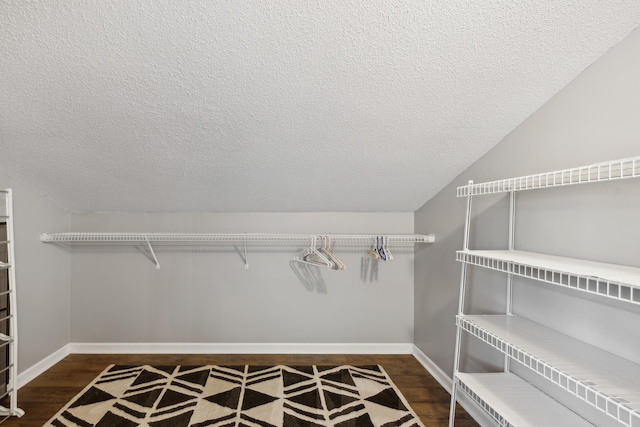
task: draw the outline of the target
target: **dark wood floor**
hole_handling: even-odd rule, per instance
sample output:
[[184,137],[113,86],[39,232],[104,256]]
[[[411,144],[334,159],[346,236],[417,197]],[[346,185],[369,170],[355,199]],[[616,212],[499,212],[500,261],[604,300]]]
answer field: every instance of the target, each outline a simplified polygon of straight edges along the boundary
[[[384,368],[401,391],[426,427],[447,426],[450,396],[428,373],[413,356],[409,355],[87,355],[75,354],[67,357],[40,376],[19,390],[18,397],[19,406],[27,413],[21,418],[11,418],[1,425],[5,426],[40,427],[110,364],[149,365],[185,365],[210,364],[227,365],[231,364],[268,365],[355,365],[378,364]],[[459,405],[456,417],[456,426],[464,427],[479,426]]]

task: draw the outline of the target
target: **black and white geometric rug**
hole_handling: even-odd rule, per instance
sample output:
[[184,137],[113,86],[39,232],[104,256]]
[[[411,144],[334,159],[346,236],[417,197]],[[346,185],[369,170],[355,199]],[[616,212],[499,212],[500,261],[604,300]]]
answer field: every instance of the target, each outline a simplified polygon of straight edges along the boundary
[[112,365],[103,372],[44,426],[119,427],[147,426],[152,427],[263,427],[280,426],[284,427],[321,426],[360,427],[378,426],[393,427],[424,426],[383,369],[379,366],[201,366],[130,366]]

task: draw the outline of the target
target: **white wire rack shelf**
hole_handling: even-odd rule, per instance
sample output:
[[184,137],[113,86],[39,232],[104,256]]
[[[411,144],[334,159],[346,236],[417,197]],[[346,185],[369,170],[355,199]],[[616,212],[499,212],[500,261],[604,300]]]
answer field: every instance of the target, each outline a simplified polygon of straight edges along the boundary
[[198,233],[110,233],[85,232],[70,232],[66,233],[43,233],[39,236],[42,242],[68,244],[139,244],[148,242],[162,244],[178,244],[201,243],[230,242],[246,243],[255,242],[293,242],[308,243],[314,237],[320,240],[324,235],[335,241],[346,241],[366,243],[370,243],[380,236],[384,236],[388,243],[432,243],[436,240],[433,234],[424,235],[419,234],[297,234],[263,233],[214,233],[210,234]]
[[[7,406],[0,405],[0,423],[14,416],[21,417],[25,412],[17,406],[18,397],[17,393],[18,365],[18,340],[16,282],[16,267],[14,242],[13,211],[13,194],[12,189],[0,189],[0,193],[5,197],[0,203],[0,210],[4,211],[0,217],[0,221],[5,223],[7,237],[5,241],[0,242],[4,246],[7,262],[0,262],[0,269],[7,270],[5,277],[5,290],[0,293],[5,302],[4,309],[5,313],[0,322],[6,333],[0,333],[0,347],[5,357],[0,373],[3,378],[3,392],[0,396],[0,401],[7,402]],[[4,399],[8,398],[8,402]]]
[[457,197],[461,197],[501,193],[562,186],[598,182],[640,177],[640,157],[634,157],[610,161],[579,167],[543,173],[481,183],[457,187]]
[[640,365],[520,317],[511,315],[458,315],[456,322],[461,328],[575,396],[616,420],[622,425],[632,427],[640,427],[640,394],[638,388],[640,381]]
[[640,305],[640,268],[575,259],[523,251],[509,250],[466,250],[456,252],[456,259],[461,262],[503,272],[581,291],[617,300]]
[[541,426],[585,427],[593,425],[531,385],[512,373],[456,373],[456,380],[460,389],[488,413],[501,427],[522,426]]

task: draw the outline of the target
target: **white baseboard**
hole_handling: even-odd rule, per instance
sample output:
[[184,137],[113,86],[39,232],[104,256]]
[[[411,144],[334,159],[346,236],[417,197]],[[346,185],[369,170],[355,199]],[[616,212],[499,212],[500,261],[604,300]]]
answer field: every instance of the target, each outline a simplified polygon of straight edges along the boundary
[[414,357],[420,362],[423,366],[450,395],[451,393],[452,379],[422,351],[418,347],[414,345],[413,352]]
[[58,350],[22,372],[17,377],[17,388],[19,389],[40,375],[70,354],[70,345],[68,344]]
[[413,343],[351,343],[347,344],[337,343],[70,343],[70,353],[81,354],[211,354],[413,354]]
[[413,343],[362,343],[354,344],[332,343],[183,343],[70,343],[20,373],[17,378],[17,385],[18,389],[24,386],[70,354],[413,354]]
[[[413,351],[413,355],[444,389],[450,394],[452,389],[452,379],[423,352],[418,347],[414,345]],[[464,393],[458,392],[457,395],[457,401],[467,412],[479,424],[483,427],[495,426],[495,422],[486,412],[467,397]]]

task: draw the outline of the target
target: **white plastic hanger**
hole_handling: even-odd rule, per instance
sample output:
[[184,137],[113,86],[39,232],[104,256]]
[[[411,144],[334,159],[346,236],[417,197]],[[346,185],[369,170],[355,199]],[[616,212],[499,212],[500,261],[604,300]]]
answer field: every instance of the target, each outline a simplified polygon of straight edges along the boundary
[[305,249],[294,256],[295,261],[303,263],[317,266],[327,268],[332,268],[332,264],[316,247],[316,236],[311,236],[311,245],[309,248]]
[[384,240],[384,235],[383,237],[383,244],[386,255],[388,260],[391,261],[393,260],[393,256],[390,251],[388,247],[388,239]]
[[342,270],[346,269],[346,265],[339,260],[332,252],[330,249],[330,238],[327,236],[323,236],[324,244],[322,250],[328,257],[328,258],[333,264],[332,268],[336,270]]

